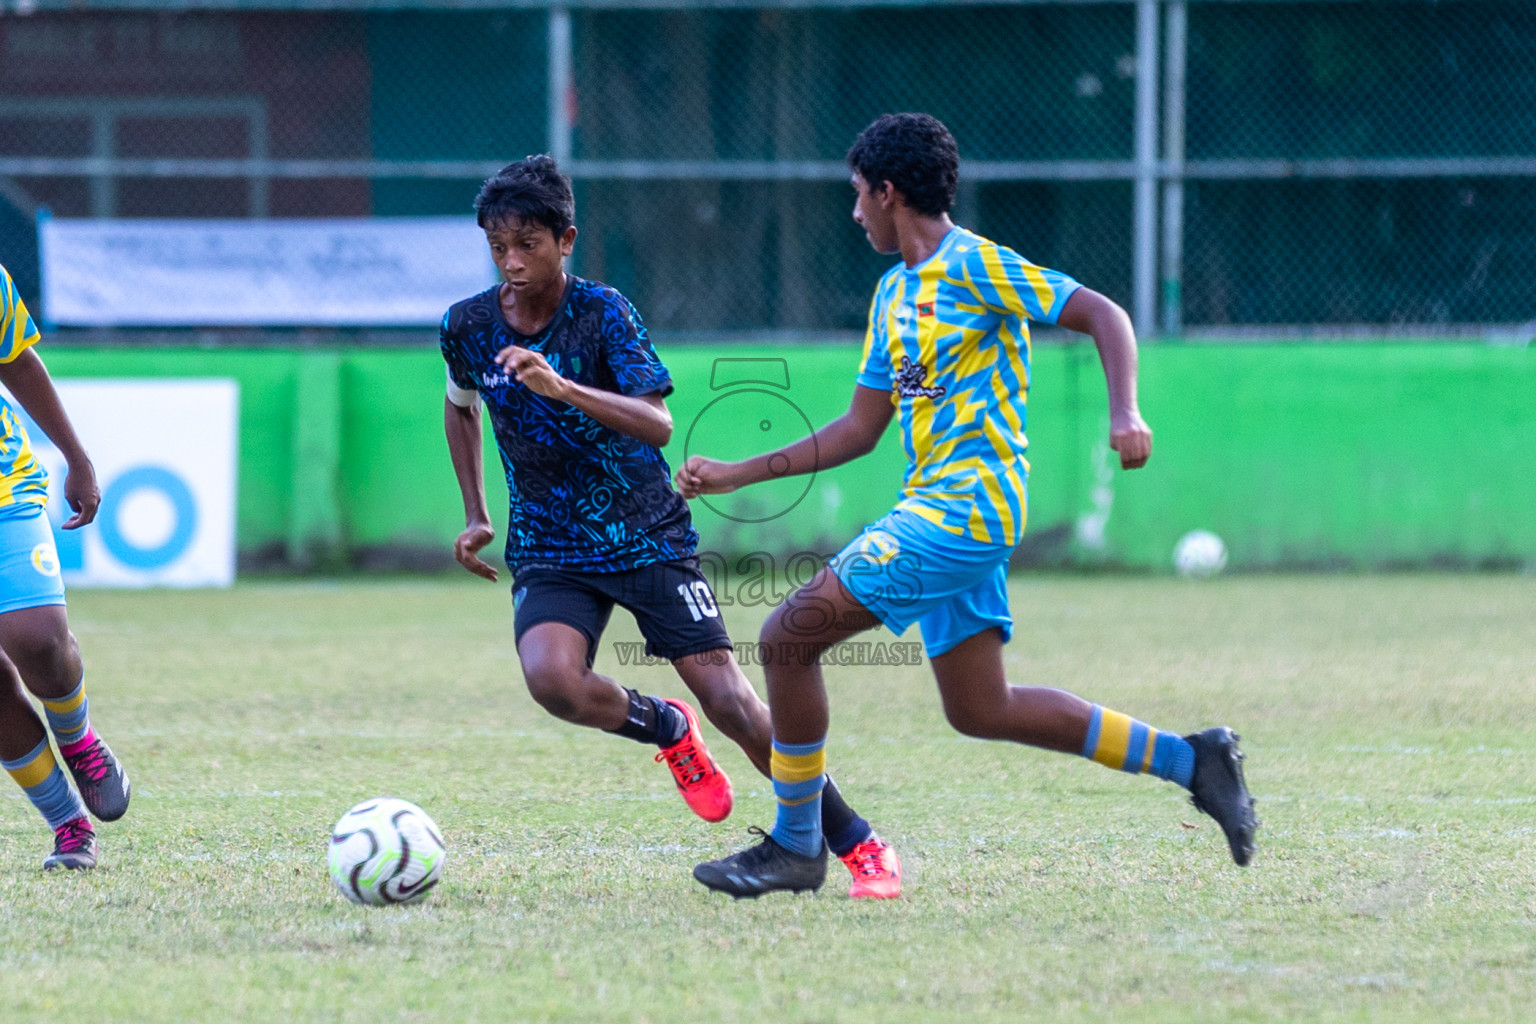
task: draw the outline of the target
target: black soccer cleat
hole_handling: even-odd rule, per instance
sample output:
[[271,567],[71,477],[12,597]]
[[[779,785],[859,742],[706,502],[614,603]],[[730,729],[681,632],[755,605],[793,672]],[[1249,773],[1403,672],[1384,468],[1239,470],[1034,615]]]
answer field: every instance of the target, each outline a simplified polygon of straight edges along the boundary
[[65,823],[55,830],[56,838],[54,851],[43,862],[42,869],[50,871],[62,868],[73,870],[93,869],[97,864],[95,835],[88,819],[82,817]]
[[763,837],[759,844],[725,858],[696,865],[693,874],[696,879],[711,890],[727,893],[737,899],[755,898],[772,891],[814,892],[824,884],[827,870],[827,853],[824,843],[818,855],[813,857],[797,854],[780,845],[769,835],[754,827],[748,831]]
[[104,822],[117,821],[127,812],[130,799],[130,781],[120,762],[102,739],[96,737],[86,746],[63,756],[86,808],[97,818]]
[[1247,790],[1241,763],[1245,757],[1236,744],[1240,737],[1227,727],[1216,727],[1184,737],[1194,749],[1195,761],[1190,787],[1193,805],[1216,820],[1225,833],[1233,859],[1240,866],[1246,866],[1252,858],[1255,848],[1254,833],[1259,824],[1254,814],[1254,801]]

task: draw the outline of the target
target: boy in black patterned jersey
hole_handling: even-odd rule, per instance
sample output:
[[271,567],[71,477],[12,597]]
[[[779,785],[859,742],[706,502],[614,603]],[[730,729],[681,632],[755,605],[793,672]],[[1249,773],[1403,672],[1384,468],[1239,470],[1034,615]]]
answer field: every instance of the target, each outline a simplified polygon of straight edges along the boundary
[[[445,429],[467,522],[455,545],[455,558],[469,571],[494,582],[498,573],[477,555],[494,537],[482,483],[480,403],[488,410],[507,480],[510,508],[505,560],[513,575],[514,633],[526,683],[535,701],[558,718],[658,745],[688,806],[708,821],[720,821],[732,810],[732,787],[705,747],[694,711],[683,701],[645,696],[591,670],[597,644],[615,603],[634,613],[651,655],[667,658],[700,701],[706,717],[738,744],[761,772],[768,775],[772,735],[767,711],[736,663],[716,603],[694,555],[698,541],[686,503],[674,489],[660,448],[671,438],[672,422],[664,400],[674,387],[631,303],[614,289],[564,273],[577,234],[570,185],[550,157],[538,155],[510,165],[486,182],[474,205],[503,282],[450,308],[443,321],[440,346],[448,368]],[[860,874],[897,864],[890,850],[828,784],[823,799],[827,843],[854,871],[853,896],[869,895]],[[881,878],[880,895],[899,892],[898,876]]]

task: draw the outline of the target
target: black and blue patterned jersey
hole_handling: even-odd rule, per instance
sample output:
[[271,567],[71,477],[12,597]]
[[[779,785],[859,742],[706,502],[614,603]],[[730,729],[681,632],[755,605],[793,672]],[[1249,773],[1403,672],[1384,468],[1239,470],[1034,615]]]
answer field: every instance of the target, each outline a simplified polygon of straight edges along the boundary
[[505,558],[511,570],[542,564],[585,571],[625,571],[654,563],[693,557],[698,540],[686,502],[672,487],[670,469],[658,447],[609,428],[569,404],[540,395],[515,381],[493,358],[502,349],[515,344],[539,352],[557,373],[579,384],[631,396],[672,393],[671,376],[654,351],[638,313],[623,295],[608,286],[569,275],[557,314],[540,334],[530,337],[514,331],[499,308],[499,285],[451,306],[441,325],[440,344],[450,378],[459,389],[478,391],[488,413],[506,475],[510,505]]

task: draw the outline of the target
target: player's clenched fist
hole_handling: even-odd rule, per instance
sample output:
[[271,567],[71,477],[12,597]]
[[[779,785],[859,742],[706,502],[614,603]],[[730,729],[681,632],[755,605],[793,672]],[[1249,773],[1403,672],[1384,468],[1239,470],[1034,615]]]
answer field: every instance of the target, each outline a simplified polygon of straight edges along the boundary
[[1152,447],[1152,432],[1139,413],[1129,412],[1112,418],[1110,447],[1119,453],[1123,470],[1143,467],[1149,459]]
[[700,456],[691,456],[675,475],[676,486],[684,498],[693,499],[702,494],[714,494],[727,493],[736,489],[738,485],[728,479],[727,474],[730,464]]
[[563,399],[570,382],[556,372],[545,359],[543,355],[533,350],[517,346],[508,346],[497,353],[495,360],[516,380],[535,392],[550,398]]

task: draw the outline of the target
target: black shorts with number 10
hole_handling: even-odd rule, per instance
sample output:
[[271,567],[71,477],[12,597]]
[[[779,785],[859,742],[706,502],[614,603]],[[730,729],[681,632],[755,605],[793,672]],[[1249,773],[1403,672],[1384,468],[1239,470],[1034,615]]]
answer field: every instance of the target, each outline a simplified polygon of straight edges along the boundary
[[535,564],[518,569],[512,586],[516,642],[534,625],[549,622],[563,623],[583,634],[588,642],[587,665],[592,666],[602,634],[615,604],[632,613],[646,642],[646,655],[671,660],[702,652],[732,647],[711,588],[695,559],[655,563],[630,570],[606,572],[573,571],[553,566]]

